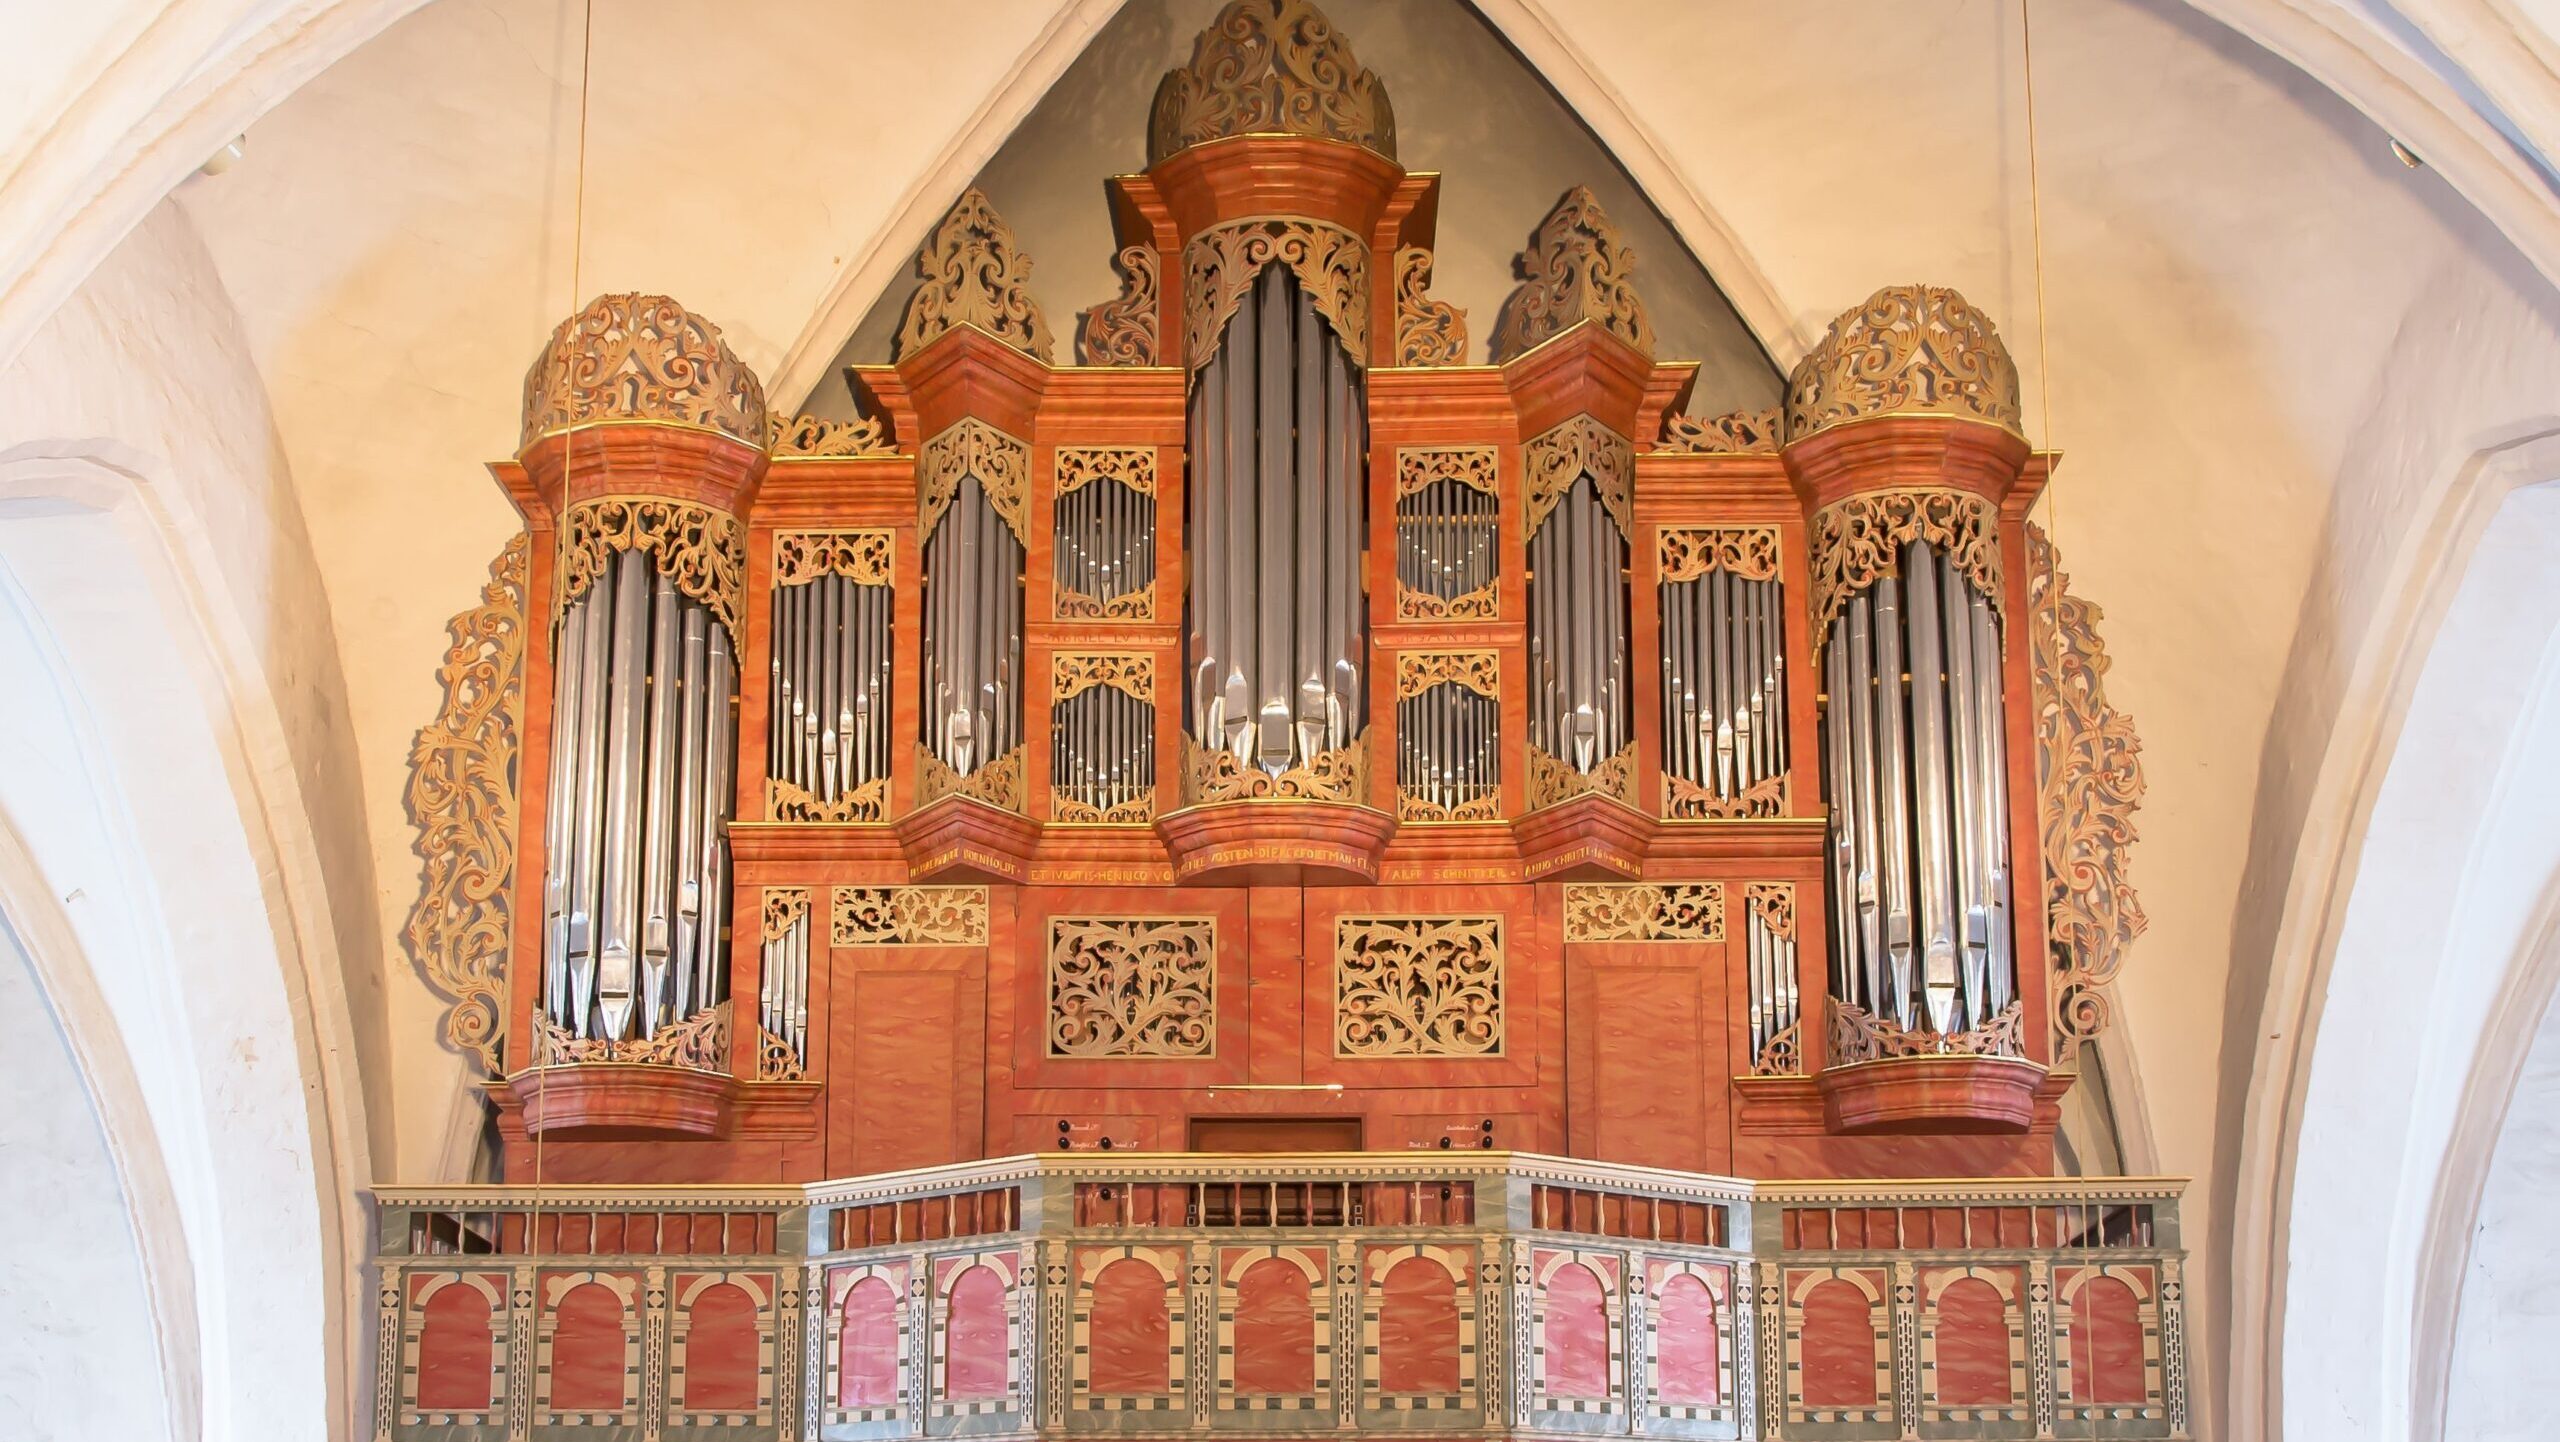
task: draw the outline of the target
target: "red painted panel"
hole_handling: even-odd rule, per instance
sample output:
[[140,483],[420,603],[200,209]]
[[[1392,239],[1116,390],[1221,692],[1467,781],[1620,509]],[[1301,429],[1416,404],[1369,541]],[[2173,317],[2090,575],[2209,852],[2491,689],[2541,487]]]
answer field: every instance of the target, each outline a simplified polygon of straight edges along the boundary
[[944,1342],[944,1396],[950,1400],[1000,1399],[1009,1395],[1005,1283],[992,1269],[982,1265],[966,1268],[952,1281],[947,1302]]
[[2147,1398],[2139,1298],[2128,1285],[2112,1277],[2092,1276],[2073,1298],[2071,1324],[2072,1395],[2075,1401],[2105,1405],[2140,1404]]
[[759,1388],[759,1321],[754,1298],[740,1286],[721,1282],[696,1293],[687,1313],[685,1372],[682,1408],[688,1411],[745,1411],[756,1407]]
[[865,1277],[848,1290],[841,1307],[838,1405],[849,1409],[895,1405],[898,1343],[894,1296],[888,1284],[878,1276]]
[[1251,1265],[1238,1280],[1234,1370],[1236,1391],[1246,1394],[1304,1395],[1314,1392],[1315,1331],[1308,1276],[1294,1262],[1280,1257],[1267,1257]]
[[1969,1277],[1950,1283],[1935,1301],[1936,1400],[1945,1407],[2003,1406],[2013,1401],[2006,1306],[1998,1291],[1986,1280]]
[[1852,1283],[1836,1278],[1818,1284],[1804,1298],[1801,1315],[1802,1396],[1806,1407],[1870,1409],[1878,1404],[1878,1392],[1873,1321],[1869,1299]]
[[859,1174],[956,1162],[978,1155],[972,1141],[956,1135],[955,1046],[962,1024],[959,989],[964,978],[952,973],[905,972],[890,974],[857,974],[851,1019],[854,1047],[849,1090],[855,1098],[869,1100],[856,1111],[854,1158]]
[[1698,981],[1694,969],[1593,968],[1589,977],[1596,1010],[1593,1025],[1593,1158],[1688,1169],[1703,1165],[1706,1125],[1699,1058],[1703,1042]]
[[556,1303],[551,1361],[551,1407],[558,1411],[619,1412],[625,1403],[625,1311],[622,1301],[609,1287],[589,1281],[571,1289]]
[[1455,1279],[1439,1262],[1416,1255],[1396,1264],[1384,1277],[1379,1316],[1380,1387],[1385,1392],[1448,1394],[1459,1390],[1459,1322]]
[[1097,1395],[1158,1395],[1170,1390],[1170,1330],[1165,1280],[1151,1264],[1130,1256],[1105,1266],[1093,1281],[1090,1315],[1090,1390]]
[[1656,1355],[1657,1364],[1653,1392],[1658,1401],[1673,1405],[1716,1405],[1720,1400],[1720,1366],[1716,1300],[1704,1282],[1692,1274],[1678,1274],[1666,1281],[1655,1303]]
[[475,1287],[453,1281],[431,1295],[423,1308],[415,1405],[425,1412],[486,1410],[492,1403],[493,1341],[489,1299]]
[[1608,1360],[1608,1325],[1604,1286],[1597,1275],[1579,1263],[1565,1263],[1552,1273],[1546,1283],[1541,1334],[1547,1391],[1550,1395],[1579,1398],[1607,1398],[1610,1394]]

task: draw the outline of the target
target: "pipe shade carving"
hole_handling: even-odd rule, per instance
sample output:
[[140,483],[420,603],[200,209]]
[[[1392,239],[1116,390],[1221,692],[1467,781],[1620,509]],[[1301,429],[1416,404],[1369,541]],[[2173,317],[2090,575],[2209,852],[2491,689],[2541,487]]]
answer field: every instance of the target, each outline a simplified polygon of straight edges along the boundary
[[1119,296],[1083,313],[1077,341],[1081,363],[1093,366],[1152,366],[1160,363],[1159,316],[1160,256],[1151,246],[1128,246],[1119,252],[1115,262],[1123,284]]
[[597,422],[642,421],[691,426],[722,433],[761,450],[768,439],[766,400],[761,381],[730,351],[718,327],[665,296],[622,293],[600,296],[557,328],[525,380],[520,441],[527,448],[544,436]]
[[1591,321],[1649,357],[1655,347],[1652,327],[1633,282],[1637,256],[1587,187],[1571,188],[1536,228],[1530,247],[1514,260],[1519,282],[1504,304],[1492,342],[1494,363],[1504,364],[1575,325]]
[[973,188],[965,192],[918,252],[916,270],[922,282],[910,301],[899,331],[897,354],[907,356],[952,330],[970,326],[1045,363],[1051,358],[1053,345],[1044,315],[1029,291],[1030,260],[982,192]]
[[1223,346],[1222,336],[1267,266],[1282,265],[1294,275],[1306,299],[1329,322],[1350,365],[1365,366],[1369,347],[1369,249],[1356,235],[1319,221],[1258,219],[1217,226],[1193,238],[1185,247],[1185,293],[1186,361],[1195,371]]
[[1842,314],[1793,371],[1785,397],[1786,439],[1792,444],[1840,424],[1887,415],[1933,414],[1979,420],[2023,436],[2020,372],[1989,319],[1951,288],[1910,285],[1881,288],[1862,305]]
[[1188,65],[1167,72],[1158,86],[1147,138],[1150,165],[1187,148],[1227,137],[1263,134],[1294,134],[1348,142],[1393,160],[1396,153],[1394,118],[1383,83],[1356,61],[1345,38],[1309,0],[1233,0],[1196,39]]

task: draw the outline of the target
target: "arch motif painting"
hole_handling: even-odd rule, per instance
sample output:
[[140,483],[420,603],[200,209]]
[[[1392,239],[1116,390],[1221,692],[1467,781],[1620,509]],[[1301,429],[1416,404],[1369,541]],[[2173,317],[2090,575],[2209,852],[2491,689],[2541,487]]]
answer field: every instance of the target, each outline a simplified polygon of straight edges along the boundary
[[1647,1283],[1651,1298],[1645,1322],[1649,1373],[1648,1399],[1653,1415],[1674,1421],[1721,1420],[1731,1416],[1726,1360],[1732,1353],[1728,1302],[1732,1286],[1730,1270],[1722,1265],[1653,1259],[1647,1262]]
[[1009,1295],[1014,1277],[1010,1257],[942,1258],[936,1262],[937,1324],[935,1328],[938,1413],[957,1415],[1011,1408],[1018,1381],[1018,1349],[1014,1341]]
[[768,1326],[775,1285],[769,1274],[677,1274],[672,1286],[674,1304],[670,1320],[669,1395],[671,1408],[689,1414],[730,1414],[753,1418],[770,1418],[773,1362]]
[[1535,1400],[1540,1407],[1583,1413],[1612,1413],[1622,1410],[1624,1368],[1619,1339],[1621,1259],[1609,1253],[1537,1249],[1532,1251],[1532,1273],[1536,1290],[1536,1321],[1531,1353]]
[[1218,1381],[1217,1407],[1222,1410],[1321,1410],[1330,1407],[1333,1382],[1333,1308],[1326,1251],[1316,1247],[1232,1247],[1219,1251],[1218,1352],[1227,1361]]
[[544,1420],[572,1425],[603,1425],[624,1421],[637,1409],[640,1362],[638,1307],[639,1278],[632,1273],[570,1272],[545,1274],[540,1281],[541,1308],[537,1339],[537,1382]]
[[1887,1274],[1880,1268],[1793,1268],[1785,1273],[1782,1354],[1788,1379],[1784,1410],[1788,1420],[1806,1422],[1882,1422],[1891,1421],[1890,1342]]
[[2149,1267],[2108,1267],[2058,1268],[2056,1282],[2058,1391],[2064,1417],[2080,1419],[2131,1416],[2153,1419],[2163,1415],[2159,1382],[2159,1345],[2155,1275]]
[[909,1376],[902,1311],[909,1269],[904,1261],[830,1271],[828,1282],[827,1395],[832,1398],[832,1420],[846,1422],[891,1420],[898,1417]]
[[502,1273],[414,1273],[407,1278],[409,1301],[402,1326],[403,1424],[482,1422],[496,1417],[505,1407],[507,1372],[503,1345],[509,1277]]
[[1132,1246],[1077,1249],[1074,1262],[1075,1294],[1071,1326],[1074,1358],[1072,1385],[1076,1407],[1104,1411],[1176,1411],[1182,1408],[1187,1388],[1185,1255],[1181,1248]]
[[1469,1410],[1477,1405],[1479,1335],[1474,1248],[1404,1245],[1366,1248],[1363,1255],[1363,1313],[1361,1323],[1363,1406],[1400,1411]]
[[2023,1421],[2029,1416],[2025,1361],[2026,1344],[2019,1273],[2014,1268],[1927,1268],[1919,1274],[1921,1389],[1925,1416],[1952,1421]]

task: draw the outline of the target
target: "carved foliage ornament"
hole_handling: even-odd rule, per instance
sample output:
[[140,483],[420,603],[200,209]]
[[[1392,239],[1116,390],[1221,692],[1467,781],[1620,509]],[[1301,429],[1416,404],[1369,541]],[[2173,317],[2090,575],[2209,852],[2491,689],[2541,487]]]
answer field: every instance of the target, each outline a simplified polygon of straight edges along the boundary
[[890,438],[885,421],[867,416],[850,421],[832,421],[809,415],[783,416],[773,416],[768,448],[775,460],[895,457],[900,453]]
[[728,1039],[731,1004],[725,1001],[645,1037],[615,1038],[577,1038],[544,1014],[535,1015],[537,1066],[608,1062],[675,1067],[718,1074],[728,1071]]
[[2014,1000],[1986,1025],[1967,1032],[1944,1035],[1924,1030],[1905,1030],[1891,1019],[1873,1014],[1854,1004],[1834,999],[1830,1004],[1832,1020],[1829,1063],[1836,1066],[1881,1059],[1936,1055],[1966,1055],[2023,1058],[2022,1007]]
[[988,938],[988,892],[983,886],[930,886],[874,887],[841,886],[831,896],[830,941],[836,947],[896,945],[985,945]]
[[1052,356],[1052,342],[1044,317],[1027,286],[1032,263],[984,195],[973,187],[961,196],[918,253],[916,270],[923,283],[911,298],[898,337],[897,355],[902,359],[949,331],[971,326],[1046,363]]
[[1498,496],[1498,448],[1487,446],[1402,447],[1397,452],[1397,499],[1402,500],[1443,480],[1452,481],[1489,496]]
[[885,586],[891,583],[893,568],[892,534],[886,531],[778,531],[773,538],[773,585],[778,588],[811,583],[825,576],[838,575],[864,586]]
[[1950,288],[1907,285],[1884,288],[1834,321],[1825,336],[1796,366],[1787,390],[1785,432],[1790,443],[1845,422],[1892,414],[1933,414],[1969,417],[2023,435],[2020,375],[1990,319]]
[[1632,281],[1637,258],[1587,187],[1576,186],[1564,195],[1535,231],[1531,246],[1514,260],[1519,282],[1503,306],[1491,349],[1495,364],[1504,364],[1583,320],[1599,324],[1648,357],[1655,347],[1652,328]]
[[1119,297],[1083,312],[1079,335],[1080,359],[1088,366],[1152,366],[1160,363],[1160,258],[1154,248],[1140,245],[1123,248],[1116,258],[1123,285]]
[[1047,1055],[1054,1058],[1133,1058],[1188,1059],[1212,1057],[1215,1050],[1215,922],[1209,919],[1091,919],[1058,917],[1051,921],[1048,957]]
[[1355,234],[1322,222],[1293,219],[1254,219],[1213,227],[1192,238],[1185,247],[1185,353],[1188,366],[1196,370],[1214,356],[1227,324],[1266,265],[1287,265],[1318,312],[1331,324],[1353,366],[1367,364],[1369,323],[1368,247]]
[[2098,606],[2072,595],[2046,533],[2030,523],[2026,533],[2033,671],[2038,724],[2038,772],[2052,959],[2054,1027],[2065,1047],[2099,1034],[2110,1021],[2109,987],[2148,921],[2127,878],[2136,832],[2130,819],[2147,789],[2132,719],[2108,704],[2104,682],[2110,661],[2096,627],[2102,615]]
[[707,607],[735,636],[741,634],[737,613],[745,569],[745,529],[735,516],[687,502],[649,498],[605,497],[577,503],[570,509],[561,528],[562,546],[555,617],[592,588],[616,553],[643,550],[681,594]]
[[1589,475],[1599,500],[1624,534],[1633,534],[1631,504],[1634,454],[1631,442],[1586,414],[1578,415],[1531,439],[1526,445],[1528,533],[1533,536],[1579,478]]
[[520,533],[492,561],[479,604],[448,622],[452,643],[437,674],[445,694],[436,719],[420,730],[412,747],[405,807],[419,834],[414,847],[425,863],[421,889],[401,936],[431,988],[452,1001],[443,1026],[447,1044],[477,1054],[492,1075],[501,1074],[502,1015],[515,846],[528,538]]
[[1502,920],[1498,917],[1344,917],[1337,919],[1334,962],[1336,986],[1335,1055],[1342,1058],[1500,1057],[1504,1046]]
[[1454,684],[1489,698],[1500,698],[1500,683],[1497,653],[1489,650],[1452,652],[1406,651],[1396,653],[1396,693],[1399,699],[1413,697],[1442,684]]
[[1024,748],[1019,745],[963,776],[926,748],[918,746],[917,808],[921,808],[949,796],[960,795],[1020,814],[1025,809]]
[[1785,813],[1786,773],[1767,775],[1739,793],[1725,796],[1671,772],[1663,773],[1665,819],[1684,820],[1730,820],[1781,816]]
[[773,821],[832,824],[878,822],[887,819],[888,800],[887,777],[873,778],[830,802],[785,779],[773,776],[767,780],[767,812]]
[[1780,449],[1782,408],[1774,406],[1758,410],[1733,412],[1700,421],[1674,411],[1665,417],[1661,435],[1651,454],[1774,454]]
[[1205,747],[1186,735],[1184,739],[1185,765],[1183,804],[1248,800],[1291,799],[1362,803],[1366,735],[1276,775],[1240,763],[1230,750]]
[[1028,492],[1029,450],[1028,444],[976,418],[963,418],[924,443],[918,464],[919,512],[918,545],[927,542],[965,479],[975,478],[991,504],[1018,540],[1028,546],[1025,511]]
[[1058,652],[1051,657],[1051,702],[1057,704],[1096,686],[1112,687],[1142,702],[1153,704],[1155,683],[1153,655],[1145,653],[1098,653]]
[[1779,557],[1777,530],[1773,527],[1751,526],[1743,527],[1665,527],[1659,530],[1657,544],[1658,581],[1668,584],[1697,580],[1722,569],[1740,580],[1763,581],[1777,578]]
[[1598,794],[1631,806],[1635,803],[1634,765],[1635,748],[1632,742],[1585,774],[1533,744],[1527,745],[1528,775],[1528,807],[1532,811],[1563,803],[1585,794]]
[[1373,73],[1360,67],[1345,38],[1309,0],[1235,0],[1196,38],[1189,63],[1164,75],[1154,101],[1147,146],[1150,166],[1187,147],[1240,134],[1294,134],[1351,142],[1391,160],[1396,156],[1394,118],[1384,86]]
[[803,922],[808,914],[811,898],[810,888],[805,887],[764,887],[761,895],[760,944],[769,945],[780,940]]
[[1065,496],[1096,480],[1113,480],[1138,494],[1151,497],[1156,494],[1157,458],[1154,447],[1062,446],[1055,451],[1055,495]]
[[557,328],[525,379],[520,439],[524,447],[547,435],[598,421],[652,421],[709,429],[762,449],[767,439],[766,402],[761,382],[730,350],[717,327],[664,296],[626,293],[600,296]]
[[1996,509],[1987,500],[1963,491],[1905,491],[1872,492],[1846,498],[1815,514],[1810,541],[1813,597],[1812,633],[1817,660],[1835,618],[1850,599],[1884,576],[1899,576],[1900,550],[1914,540],[1927,540],[1944,564],[1955,565],[1985,597],[2006,632]]
[[1564,940],[1571,942],[1640,941],[1720,941],[1724,939],[1724,887],[1719,883],[1650,884],[1572,883],[1565,887]]
[[1403,247],[1395,253],[1396,336],[1398,364],[1409,368],[1462,365],[1468,337],[1464,311],[1453,304],[1431,299],[1428,292],[1433,265],[1433,253],[1421,247]]

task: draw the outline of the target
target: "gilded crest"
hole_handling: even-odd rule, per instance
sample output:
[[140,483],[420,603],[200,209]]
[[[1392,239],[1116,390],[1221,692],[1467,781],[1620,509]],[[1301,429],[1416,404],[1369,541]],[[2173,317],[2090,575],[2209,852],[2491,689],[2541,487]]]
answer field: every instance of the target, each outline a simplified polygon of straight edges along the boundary
[[1397,364],[1407,367],[1451,366],[1463,363],[1467,337],[1465,312],[1453,304],[1432,299],[1428,293],[1433,265],[1432,252],[1420,247],[1405,247],[1395,252]]
[[1396,154],[1394,122],[1385,87],[1372,72],[1360,67],[1345,38],[1309,0],[1233,0],[1195,40],[1189,65],[1169,71],[1160,82],[1149,127],[1149,165],[1191,146],[1226,137],[1259,134],[1295,134],[1349,142],[1393,160]]
[[1775,454],[1780,447],[1782,408],[1774,406],[1756,410],[1736,411],[1699,421],[1676,411],[1665,416],[1659,439],[1651,454]]
[[1990,319],[1951,288],[1907,285],[1886,287],[1835,320],[1824,337],[1793,370],[1786,397],[1785,434],[1791,444],[1843,423],[1886,415],[1937,414],[1984,421],[2023,436],[2020,375]]
[[1116,263],[1123,285],[1119,296],[1082,313],[1078,340],[1081,363],[1091,366],[1151,366],[1159,364],[1160,284],[1160,259],[1153,247],[1131,246],[1119,251]]
[[1367,364],[1369,320],[1369,249],[1357,236],[1329,224],[1299,219],[1245,220],[1211,228],[1192,238],[1185,247],[1185,343],[1187,364],[1195,370],[1215,355],[1226,325],[1265,267],[1277,263],[1288,267],[1317,310],[1332,325],[1353,365]]
[[982,192],[973,188],[965,192],[918,253],[916,271],[923,282],[910,300],[899,334],[897,353],[902,359],[947,332],[970,326],[1045,363],[1052,358],[1052,341],[1043,314],[1027,288],[1032,263]]
[[1587,188],[1578,186],[1568,191],[1537,228],[1530,248],[1517,257],[1514,268],[1520,281],[1504,304],[1493,340],[1494,363],[1505,364],[1542,342],[1585,320],[1597,323],[1649,357],[1654,352],[1654,332],[1633,283],[1636,255]]
[[557,328],[525,379],[520,438],[523,448],[551,434],[602,421],[652,421],[713,430],[762,449],[767,439],[766,401],[761,381],[729,349],[718,327],[665,296],[623,293],[600,296]]

